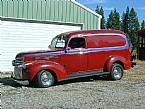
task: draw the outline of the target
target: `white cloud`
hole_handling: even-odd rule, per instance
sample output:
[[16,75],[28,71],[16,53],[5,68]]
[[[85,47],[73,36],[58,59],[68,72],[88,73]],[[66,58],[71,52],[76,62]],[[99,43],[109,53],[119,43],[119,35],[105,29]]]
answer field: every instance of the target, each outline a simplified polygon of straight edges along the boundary
[[114,10],[114,7],[104,7],[104,8],[105,11],[109,11]]
[[140,7],[142,8],[138,8],[141,10],[145,10],[145,7]]
[[81,1],[82,3],[89,4],[97,4],[102,3],[106,3],[106,0],[77,0],[78,2]]

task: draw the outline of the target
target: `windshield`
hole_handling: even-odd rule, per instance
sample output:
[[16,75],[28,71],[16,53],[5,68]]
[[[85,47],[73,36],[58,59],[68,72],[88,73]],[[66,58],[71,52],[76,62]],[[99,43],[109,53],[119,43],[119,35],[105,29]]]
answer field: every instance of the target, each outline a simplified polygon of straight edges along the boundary
[[60,49],[64,48],[67,42],[67,40],[65,36],[66,35],[59,35],[54,38],[53,39],[50,46],[51,49],[59,49],[60,47]]

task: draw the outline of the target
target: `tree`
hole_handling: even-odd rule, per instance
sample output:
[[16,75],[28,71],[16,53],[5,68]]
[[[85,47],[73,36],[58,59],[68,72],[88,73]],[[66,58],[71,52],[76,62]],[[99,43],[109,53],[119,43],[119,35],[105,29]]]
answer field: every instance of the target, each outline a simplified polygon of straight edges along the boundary
[[140,26],[139,23],[138,19],[137,14],[134,9],[135,8],[132,8],[129,14],[129,31],[134,31],[134,32],[138,31]]
[[100,14],[100,7],[97,5],[95,12],[99,14]]
[[102,16],[101,23],[101,29],[105,29],[106,28],[105,25],[105,20],[103,7],[99,7],[98,4],[95,11],[97,11],[95,12],[101,15]]
[[121,29],[123,31],[127,34],[129,34],[129,7],[127,7],[126,10],[125,14],[124,12],[122,16]]
[[136,33],[140,28],[140,27],[138,19],[137,14],[134,9],[133,7],[130,11],[129,16],[129,28],[128,26],[129,31],[128,29],[129,33],[128,34],[131,41],[133,45],[133,47],[136,47],[137,45],[137,38]]
[[115,11],[111,11],[109,15],[109,19],[108,17],[106,25],[107,29],[115,29],[120,30],[120,26],[121,28],[120,23],[120,16],[119,11],[118,13],[116,9],[113,10]]
[[119,11],[118,13],[116,9],[114,9],[114,23],[113,21],[114,28],[112,29],[116,29],[120,30],[120,26],[121,28],[120,23],[120,16]]
[[112,29],[113,27],[112,28],[113,18],[113,11],[111,11],[109,15],[109,18],[107,19],[106,28],[108,29]]
[[105,25],[105,20],[103,7],[101,7],[100,10],[100,15],[102,15],[101,24],[101,29],[105,29],[106,28]]
[[145,21],[143,20],[141,24],[141,29],[145,29]]

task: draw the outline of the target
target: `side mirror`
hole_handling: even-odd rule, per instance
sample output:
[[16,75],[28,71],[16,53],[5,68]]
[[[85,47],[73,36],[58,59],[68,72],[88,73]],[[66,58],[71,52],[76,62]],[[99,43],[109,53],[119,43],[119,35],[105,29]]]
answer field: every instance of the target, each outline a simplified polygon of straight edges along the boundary
[[67,47],[66,50],[71,50],[71,47]]

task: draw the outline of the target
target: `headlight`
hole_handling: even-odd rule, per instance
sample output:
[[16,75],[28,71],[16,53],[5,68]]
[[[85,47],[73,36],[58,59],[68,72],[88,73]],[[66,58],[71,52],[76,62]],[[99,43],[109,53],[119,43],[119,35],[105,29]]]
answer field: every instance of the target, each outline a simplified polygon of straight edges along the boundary
[[20,57],[22,58],[16,58],[16,62],[24,62],[24,57]]
[[19,69],[20,68],[26,69],[26,65],[24,64],[18,65]]
[[12,65],[15,66],[22,65],[24,61],[24,58],[15,58],[17,59],[12,61]]

